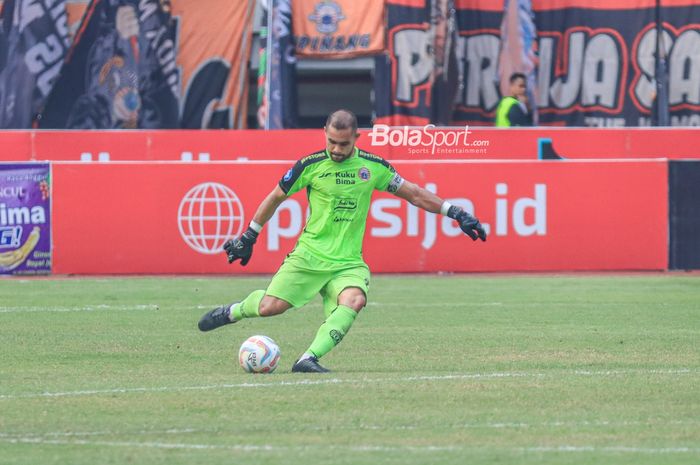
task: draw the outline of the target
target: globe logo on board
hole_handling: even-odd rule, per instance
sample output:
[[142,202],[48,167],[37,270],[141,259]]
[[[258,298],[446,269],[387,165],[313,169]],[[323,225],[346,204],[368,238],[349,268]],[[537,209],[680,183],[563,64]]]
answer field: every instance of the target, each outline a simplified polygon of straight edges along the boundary
[[187,245],[197,252],[208,255],[222,253],[224,243],[229,239],[240,236],[244,222],[244,211],[242,203],[234,191],[223,184],[212,182],[206,182],[197,185],[188,191],[181,200],[178,210],[178,225],[181,236]]

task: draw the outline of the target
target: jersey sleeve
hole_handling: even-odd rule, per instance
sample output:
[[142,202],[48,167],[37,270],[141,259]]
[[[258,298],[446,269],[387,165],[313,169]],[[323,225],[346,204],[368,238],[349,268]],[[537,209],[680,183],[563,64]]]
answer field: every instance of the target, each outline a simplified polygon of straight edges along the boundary
[[298,161],[290,168],[280,180],[279,183],[280,188],[289,196],[297,192],[307,186],[309,182],[309,178],[306,167],[301,161]]
[[398,174],[392,165],[385,161],[380,166],[378,179],[375,188],[378,190],[393,193],[397,192],[405,180]]

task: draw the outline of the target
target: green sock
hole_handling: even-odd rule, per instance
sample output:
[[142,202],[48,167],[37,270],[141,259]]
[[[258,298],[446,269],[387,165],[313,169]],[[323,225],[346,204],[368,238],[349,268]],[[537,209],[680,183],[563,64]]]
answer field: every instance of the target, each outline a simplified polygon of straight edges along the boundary
[[306,352],[311,353],[318,358],[320,358],[332,350],[343,338],[347,333],[352,325],[358,313],[346,306],[338,305],[337,307],[320,327],[314,340]]
[[246,318],[250,318],[259,317],[259,306],[261,301],[265,294],[265,290],[256,290],[249,294],[244,300],[239,303],[234,304],[231,308],[231,314],[236,321]]

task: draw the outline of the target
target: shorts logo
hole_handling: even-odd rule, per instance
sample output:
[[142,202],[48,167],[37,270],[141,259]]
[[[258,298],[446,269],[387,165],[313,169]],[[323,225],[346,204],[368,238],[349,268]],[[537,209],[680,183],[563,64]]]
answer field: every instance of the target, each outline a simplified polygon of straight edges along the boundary
[[359,169],[358,173],[358,177],[364,181],[368,181],[370,178],[370,171],[365,167],[363,167]]
[[284,181],[288,181],[291,179],[293,172],[293,168],[290,168],[286,173],[283,178]]

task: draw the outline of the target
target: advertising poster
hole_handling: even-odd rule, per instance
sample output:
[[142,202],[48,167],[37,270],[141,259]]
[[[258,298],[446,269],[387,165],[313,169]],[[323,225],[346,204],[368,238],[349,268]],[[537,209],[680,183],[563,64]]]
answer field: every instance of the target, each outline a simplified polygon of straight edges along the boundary
[[[389,193],[375,192],[367,217],[363,254],[372,272],[480,272],[606,270],[664,270],[668,263],[668,185],[666,160],[609,161],[415,162],[408,160],[391,163],[403,177],[474,213],[490,234],[486,242],[473,243],[451,219],[427,213]],[[253,258],[247,266],[229,265],[222,247],[227,240],[243,233],[258,206],[294,163],[279,161],[214,163],[57,163],[52,166],[55,181],[54,274],[155,274],[206,273],[239,274],[275,272],[297,241],[306,223],[308,204],[305,192],[299,192],[282,202],[258,237]],[[331,179],[316,182],[364,183],[360,173],[339,169]]]
[[26,164],[0,164],[0,275],[32,275],[49,274],[51,270],[51,225],[50,164],[24,163]]

